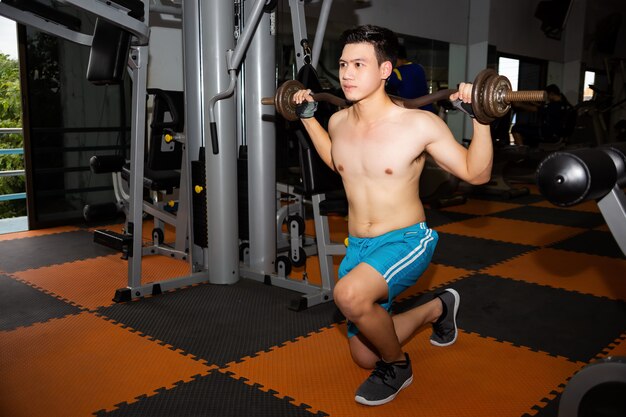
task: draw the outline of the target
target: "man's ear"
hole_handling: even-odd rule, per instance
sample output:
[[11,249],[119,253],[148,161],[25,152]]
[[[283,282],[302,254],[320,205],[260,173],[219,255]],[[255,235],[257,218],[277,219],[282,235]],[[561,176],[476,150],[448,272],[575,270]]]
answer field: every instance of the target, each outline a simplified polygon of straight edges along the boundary
[[381,76],[383,79],[387,79],[391,74],[393,70],[393,65],[390,61],[386,61],[381,64]]

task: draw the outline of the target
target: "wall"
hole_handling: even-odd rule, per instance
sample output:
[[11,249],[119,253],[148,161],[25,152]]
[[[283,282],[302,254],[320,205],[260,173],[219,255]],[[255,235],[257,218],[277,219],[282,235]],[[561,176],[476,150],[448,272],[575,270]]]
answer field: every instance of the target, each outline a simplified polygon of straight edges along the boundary
[[[343,30],[355,25],[368,23],[386,27],[398,33],[413,36],[453,43],[466,44],[468,25],[469,0],[440,0],[435,4],[429,1],[385,0],[372,0],[368,2],[360,2],[352,0],[333,0],[329,22],[329,29],[339,27]],[[311,4],[306,6],[306,14],[313,26],[319,15],[321,2]],[[280,0],[279,10],[289,10],[289,5],[287,0]]]
[[[588,1],[586,13],[586,32],[584,35],[584,51],[583,60],[588,68],[603,70],[606,65],[605,60],[609,60],[617,58],[626,58],[626,8],[623,0]],[[613,51],[609,48],[614,45]],[[611,40],[616,40],[613,45]]]
[[183,60],[182,31],[175,28],[151,27],[150,39],[151,45],[159,45],[155,48],[151,47],[149,51],[148,84],[148,89],[153,87],[168,90],[183,91]]
[[[534,17],[535,10],[540,0],[494,1],[491,4],[491,13],[492,17],[489,23],[489,43],[496,46],[499,52],[553,61],[562,62],[565,43],[564,36],[559,40],[549,39],[541,30],[541,21]],[[567,27],[566,30],[574,30]]]

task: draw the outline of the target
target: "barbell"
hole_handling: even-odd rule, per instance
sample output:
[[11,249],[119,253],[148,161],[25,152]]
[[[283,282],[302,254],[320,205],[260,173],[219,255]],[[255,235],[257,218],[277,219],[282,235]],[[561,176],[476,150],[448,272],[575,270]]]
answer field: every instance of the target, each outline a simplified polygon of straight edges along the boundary
[[[509,79],[499,74],[493,69],[484,69],[476,77],[472,86],[472,100],[471,107],[476,119],[483,124],[489,124],[494,120],[507,114],[512,102],[545,102],[547,98],[546,92],[542,90],[513,91]],[[262,105],[274,105],[278,113],[289,121],[299,120],[296,114],[296,105],[293,99],[296,92],[306,88],[303,84],[296,80],[289,80],[278,87],[274,97],[266,97],[261,99]],[[444,89],[428,95],[413,99],[407,99],[395,96],[390,96],[394,103],[402,107],[415,109],[442,100],[448,99],[450,95],[459,90],[453,89]],[[327,102],[338,107],[348,107],[352,103],[329,93],[315,93],[311,95],[316,102]]]

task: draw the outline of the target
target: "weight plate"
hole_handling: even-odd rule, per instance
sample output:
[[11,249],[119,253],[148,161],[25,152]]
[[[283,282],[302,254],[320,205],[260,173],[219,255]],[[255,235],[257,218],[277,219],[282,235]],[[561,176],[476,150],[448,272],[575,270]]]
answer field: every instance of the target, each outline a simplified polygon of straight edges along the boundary
[[277,89],[274,102],[277,112],[283,116],[286,120],[291,121],[298,120],[295,110],[296,106],[293,100],[293,96],[297,91],[305,88],[303,84],[296,80],[289,80],[285,82]]
[[498,74],[492,69],[485,69],[479,72],[474,81],[472,89],[472,109],[477,120],[483,124],[489,124],[495,119],[487,114],[485,99],[485,89],[488,83],[488,80]]

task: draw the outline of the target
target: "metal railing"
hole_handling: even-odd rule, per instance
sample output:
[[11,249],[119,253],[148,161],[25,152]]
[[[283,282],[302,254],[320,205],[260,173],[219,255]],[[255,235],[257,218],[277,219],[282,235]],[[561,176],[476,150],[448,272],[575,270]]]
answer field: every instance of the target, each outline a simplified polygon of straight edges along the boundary
[[[0,202],[5,201],[24,199],[27,197],[25,191],[20,193],[0,194]],[[0,157],[7,155],[16,155],[23,154],[24,152],[23,148],[14,148],[10,149],[0,149]],[[25,170],[8,170],[6,171],[0,171],[0,177],[5,177],[20,176],[25,175]],[[0,135],[11,134],[22,134],[23,132],[22,128],[0,128]]]

